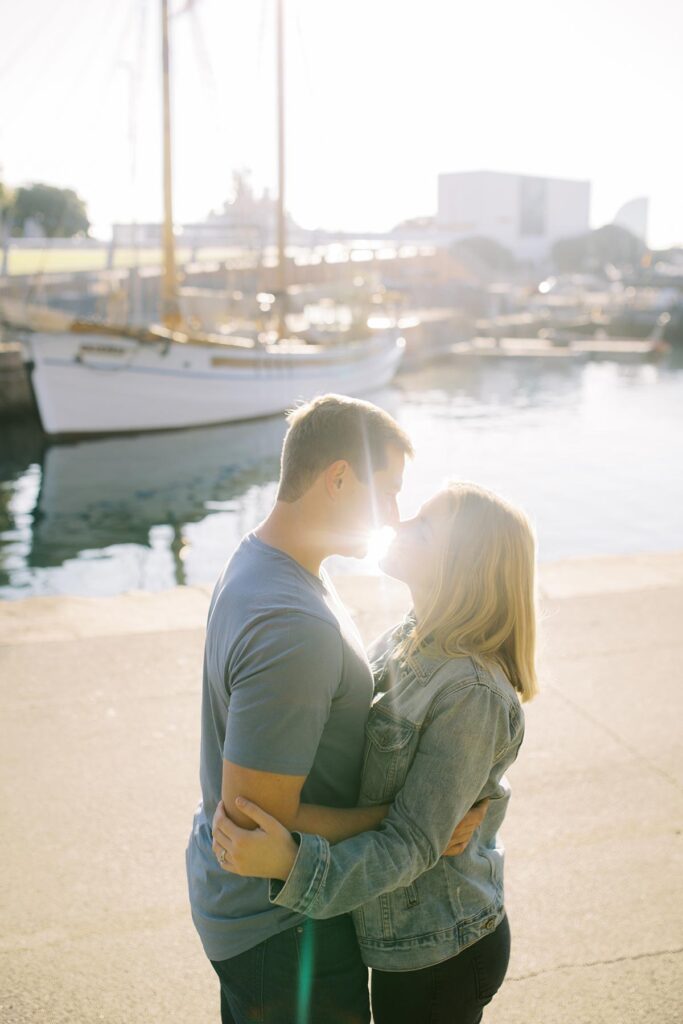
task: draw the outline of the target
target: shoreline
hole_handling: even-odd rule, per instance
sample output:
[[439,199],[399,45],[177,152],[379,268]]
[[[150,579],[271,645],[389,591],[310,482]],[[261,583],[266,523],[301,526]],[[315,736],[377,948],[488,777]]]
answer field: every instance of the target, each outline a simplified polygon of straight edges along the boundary
[[[36,596],[0,601],[0,645],[76,639],[80,637],[154,633],[180,629],[203,629],[214,583],[181,585],[162,591],[134,590],[112,596],[85,596],[63,595]],[[584,556],[539,564],[538,585],[540,601],[603,593],[618,593],[683,585],[683,550],[629,555]],[[381,597],[383,603],[378,614],[403,614],[410,600],[407,588],[401,583],[383,575],[346,572],[333,575],[333,580],[340,595],[354,613],[366,619],[364,588],[373,608]]]

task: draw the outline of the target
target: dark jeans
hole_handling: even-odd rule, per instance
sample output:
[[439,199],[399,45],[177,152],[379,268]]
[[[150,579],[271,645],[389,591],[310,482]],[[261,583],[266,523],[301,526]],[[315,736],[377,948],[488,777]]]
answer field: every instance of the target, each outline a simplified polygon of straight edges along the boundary
[[306,919],[302,925],[277,934],[244,953],[229,959],[212,963],[221,983],[221,1024],[369,1024],[370,1018],[367,968],[362,963],[351,919],[347,914],[327,920]]
[[510,933],[506,916],[495,931],[455,956],[434,966],[415,971],[391,972],[372,970],[372,1007],[375,1024],[477,1024],[482,1020],[483,1008],[492,998],[501,986],[508,966],[510,947]]

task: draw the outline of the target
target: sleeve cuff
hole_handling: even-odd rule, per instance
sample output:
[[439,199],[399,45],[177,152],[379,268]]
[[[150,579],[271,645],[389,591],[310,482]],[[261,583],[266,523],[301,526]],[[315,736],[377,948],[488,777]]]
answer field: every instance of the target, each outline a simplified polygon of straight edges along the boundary
[[330,860],[330,844],[321,836],[296,832],[292,833],[300,846],[296,858],[289,874],[284,883],[279,880],[269,880],[269,900],[271,904],[286,907],[294,911],[305,914],[309,912],[326,877]]

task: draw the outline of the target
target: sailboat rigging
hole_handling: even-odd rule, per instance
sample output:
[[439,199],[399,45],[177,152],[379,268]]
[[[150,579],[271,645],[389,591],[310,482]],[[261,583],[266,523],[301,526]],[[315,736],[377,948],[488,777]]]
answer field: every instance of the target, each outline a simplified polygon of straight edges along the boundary
[[162,38],[162,95],[163,117],[163,267],[161,301],[161,315],[164,326],[170,329],[178,329],[181,320],[178,293],[175,242],[173,226],[172,153],[170,87],[170,59],[168,13],[168,0],[162,0],[161,34]]
[[163,267],[160,302],[161,324],[140,327],[75,318],[56,310],[4,301],[0,306],[0,320],[23,331],[32,362],[31,379],[43,427],[48,435],[63,436],[132,432],[188,427],[250,419],[276,414],[297,401],[330,390],[356,396],[382,387],[392,380],[403,353],[404,342],[393,329],[358,340],[325,346],[287,337],[285,173],[284,0],[276,0],[278,175],[277,237],[277,338],[273,340],[202,333],[186,329],[181,314],[174,238],[171,142],[171,59],[168,0],[161,0],[161,51],[163,138]]

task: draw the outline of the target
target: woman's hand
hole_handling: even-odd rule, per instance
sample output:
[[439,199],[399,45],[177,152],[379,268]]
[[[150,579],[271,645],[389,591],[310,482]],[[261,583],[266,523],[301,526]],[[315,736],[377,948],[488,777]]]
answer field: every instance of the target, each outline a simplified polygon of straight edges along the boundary
[[253,830],[240,828],[227,815],[221,801],[218,806],[212,822],[213,836],[212,848],[221,866],[224,870],[243,876],[270,878],[286,880],[297,856],[298,846],[289,831],[278,821],[255,804],[242,797],[237,797],[235,802],[241,813],[252,819],[258,826]]

